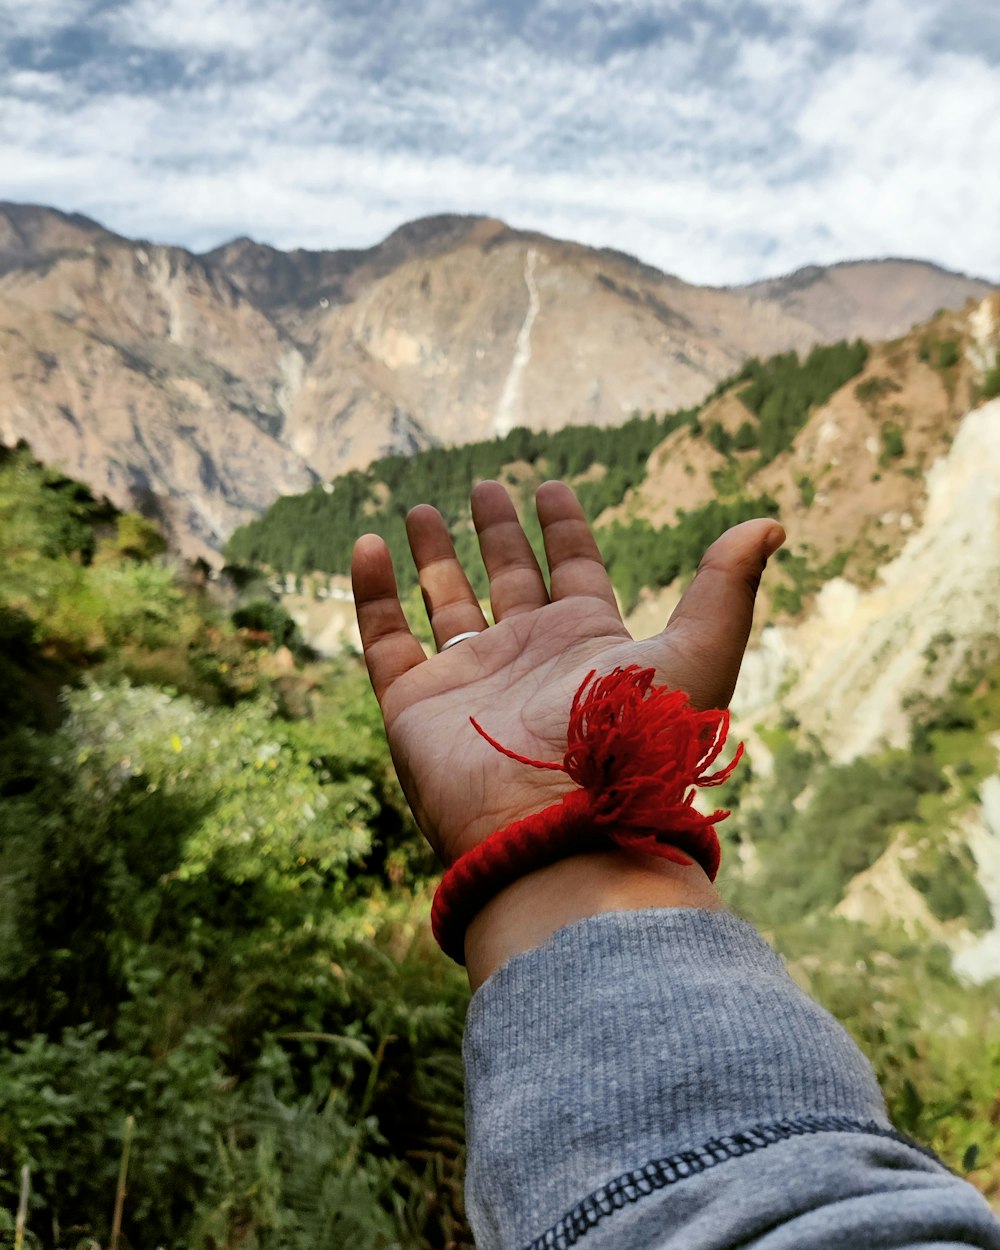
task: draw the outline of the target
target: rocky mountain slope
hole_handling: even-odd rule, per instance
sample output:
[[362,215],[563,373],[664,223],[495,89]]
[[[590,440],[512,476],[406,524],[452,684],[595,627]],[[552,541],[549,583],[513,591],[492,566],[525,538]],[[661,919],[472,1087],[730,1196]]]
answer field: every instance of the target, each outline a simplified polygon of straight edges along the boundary
[[[763,466],[753,446],[740,450],[738,433],[750,417],[737,385],[708,403],[699,414],[697,435],[687,426],[672,433],[652,453],[644,479],[597,519],[600,527],[642,522],[669,527],[719,493],[773,498],[789,539],[764,583],[760,617],[770,622],[746,663],[735,704],[747,717],[781,704],[823,740],[833,757],[846,760],[871,751],[881,739],[897,746],[905,740],[907,696],[940,697],[965,664],[1000,634],[1000,398],[1000,292],[957,312],[943,312],[900,338],[872,346],[862,370],[813,411],[782,453]],[[636,623],[650,626],[668,610],[675,588],[644,591],[636,610]],[[941,654],[930,664],[925,653],[934,649]]]
[[[735,730],[747,741],[756,779],[744,801],[768,805],[781,750],[817,750],[843,771],[896,749],[910,756],[915,733],[922,743],[952,735],[949,748],[934,758],[933,782],[946,777],[946,800],[935,793],[920,801],[921,818],[883,829],[885,848],[850,884],[835,914],[858,922],[899,925],[912,936],[945,943],[960,974],[980,982],[996,975],[1000,953],[1000,642],[1000,295],[994,294],[961,313],[942,313],[906,337],[873,347],[862,373],[813,413],[786,453],[754,474],[748,452],[692,454],[688,431],[673,433],[652,456],[648,476],[605,521],[644,518],[668,525],[729,477],[777,498],[789,541],[765,579],[758,619],[765,622],[751,643],[732,704]],[[958,912],[942,921],[913,882],[951,853],[969,857],[993,916],[993,928],[975,935],[967,931]],[[644,593],[630,623],[638,634],[650,632],[666,619],[680,591],[678,586]],[[700,421],[735,431],[747,413],[731,393],[706,407]],[[814,794],[808,787],[795,802],[805,810]],[[751,870],[755,856],[750,842],[743,847]]]
[[122,239],[86,218],[31,206],[0,204],[0,440],[26,439],[41,459],[60,465],[118,503],[159,517],[184,551],[214,560],[227,535],[277,497],[388,452],[487,438],[520,425],[547,430],[574,423],[619,424],[634,411],[674,409],[697,403],[745,359],[855,333],[893,334],[908,320],[985,293],[987,284],[914,262],[871,262],[807,272],[740,290],[694,287],[624,256],[520,232],[488,218],[443,217],[407,224],[372,250],[283,253],[243,239],[199,257],[179,249]]
[[827,340],[859,336],[874,340],[893,338],[905,333],[913,324],[927,319],[934,310],[960,308],[972,294],[985,294],[985,284],[977,284],[975,291],[965,276],[937,270],[933,283],[936,305],[927,303],[931,294],[927,265],[906,259],[886,259],[875,265],[868,262],[845,262],[826,267],[809,266],[784,277],[767,280],[737,288],[753,299],[775,301],[786,313],[809,323]]

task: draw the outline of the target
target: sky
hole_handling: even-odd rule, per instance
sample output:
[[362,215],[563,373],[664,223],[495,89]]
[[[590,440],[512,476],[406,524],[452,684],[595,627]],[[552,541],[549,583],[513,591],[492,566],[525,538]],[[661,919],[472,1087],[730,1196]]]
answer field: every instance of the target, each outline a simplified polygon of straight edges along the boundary
[[240,234],[280,247],[332,248],[370,246],[407,220],[442,212],[477,213],[591,245],[615,247],[693,282],[732,284],[844,259],[908,255],[1000,281],[1000,3],[996,0],[472,0],[0,0],[0,198],[83,212],[122,234],[206,250]]

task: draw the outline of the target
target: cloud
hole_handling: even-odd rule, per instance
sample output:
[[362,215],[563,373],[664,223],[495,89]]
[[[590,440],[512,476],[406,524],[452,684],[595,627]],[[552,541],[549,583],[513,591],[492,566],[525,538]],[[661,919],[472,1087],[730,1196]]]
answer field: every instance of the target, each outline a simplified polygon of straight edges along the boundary
[[738,282],[806,264],[869,255],[918,255],[969,271],[1000,276],[1000,237],[994,225],[1000,175],[1000,47],[973,32],[991,19],[976,0],[862,0],[846,7],[837,0],[679,0],[669,6],[638,0],[509,0],[503,5],[480,0],[340,0],[124,0],[116,4],[37,0],[28,23],[1,44],[0,195],[84,211],[122,232],[207,248],[240,233],[285,246],[338,247],[370,244],[406,219],[441,211],[479,212],[592,244],[619,247],[694,281]]
[[197,63],[208,54],[235,60],[248,56],[259,65],[271,64],[291,46],[304,41],[326,24],[323,7],[312,0],[285,0],[281,3],[262,4],[259,0],[134,0],[122,8],[105,13],[105,25],[120,41],[136,48],[175,52]]
[[16,37],[24,37],[47,34],[75,23],[87,16],[91,6],[84,0],[32,0],[29,5],[22,0],[0,0],[0,30],[6,30]]

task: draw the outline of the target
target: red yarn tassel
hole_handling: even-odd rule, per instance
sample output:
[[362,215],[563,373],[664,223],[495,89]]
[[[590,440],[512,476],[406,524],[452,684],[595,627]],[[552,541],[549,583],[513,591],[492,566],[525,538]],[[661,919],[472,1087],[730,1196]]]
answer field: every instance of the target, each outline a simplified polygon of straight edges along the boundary
[[732,760],[717,772],[709,772],[724,747],[730,722],[728,709],[694,710],[684,692],[653,684],[655,670],[632,665],[595,680],[596,670],[590,671],[574,697],[568,727],[566,752],[561,762],[538,761],[515,753],[494,740],[472,716],[471,725],[498,751],[526,765],[566,772],[590,797],[595,822],[622,826],[621,835],[631,841],[639,833],[664,839],[681,830],[704,833],[731,813],[722,809],[705,816],[691,806],[695,787],[717,786],[729,778],[742,756],[745,744],[740,743]]
[[720,785],[732,774],[744,751],[741,742],[729,764],[710,772],[723,749],[731,720],[727,709],[695,710],[684,692],[653,684],[655,670],[633,665],[598,678],[592,669],[576,692],[570,712],[566,751],[561,761],[540,761],[521,755],[500,744],[471,716],[472,727],[499,752],[525,765],[564,772],[580,786],[561,801],[494,834],[457,861],[444,877],[435,897],[432,918],[435,935],[445,951],[463,963],[464,933],[469,921],[487,901],[518,876],[568,855],[612,843],[689,865],[695,859],[713,881],[719,868],[720,850],[715,825],[731,813],[721,809],[705,816],[693,807],[695,788]]

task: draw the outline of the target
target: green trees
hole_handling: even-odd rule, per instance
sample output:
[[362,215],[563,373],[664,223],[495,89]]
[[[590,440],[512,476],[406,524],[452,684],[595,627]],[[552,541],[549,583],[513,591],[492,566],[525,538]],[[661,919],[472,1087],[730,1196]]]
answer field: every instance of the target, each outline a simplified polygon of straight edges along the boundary
[[755,517],[777,515],[778,505],[770,496],[749,498],[738,497],[728,500],[715,499],[692,512],[681,512],[675,525],[656,529],[643,519],[627,523],[615,522],[598,534],[601,551],[613,583],[621,596],[626,612],[634,607],[640,590],[645,587],[655,588],[669,585],[676,577],[694,572],[704,551],[726,528]]
[[391,456],[374,462],[365,472],[353,471],[337,478],[328,488],[317,487],[301,495],[281,498],[262,517],[235,531],[225,551],[232,565],[262,564],[283,573],[313,571],[346,574],[354,541],[363,528],[382,535],[397,559],[397,573],[404,591],[412,584],[405,537],[405,514],[414,504],[432,500],[452,526],[461,527],[468,522],[468,496],[476,481],[498,477],[508,465],[524,463],[530,466],[529,481],[536,483],[547,477],[576,478],[602,466],[604,471],[579,483],[580,501],[591,520],[622,500],[628,489],[642,480],[650,452],[671,432],[691,420],[690,411],[663,416],[637,416],[614,430],[590,426],[568,427],[554,433],[536,433],[519,427],[503,438],[454,448],[432,448],[411,457]]
[[[383,1249],[392,1243],[419,1250],[467,1243],[461,1212],[461,1073],[458,1047],[466,995],[464,977],[439,957],[426,936],[427,888],[434,861],[415,831],[391,771],[377,708],[357,663],[269,679],[257,649],[199,594],[181,589],[146,528],[123,520],[20,454],[0,465],[0,563],[12,572],[0,580],[0,1103],[0,1240],[11,1228],[21,1166],[31,1168],[30,1233],[47,1247],[75,1246],[88,1237],[106,1245],[126,1117],[136,1120],[123,1228],[131,1244],[191,1249],[219,1246]],[[245,610],[272,637],[288,628],[283,608],[261,601]],[[310,719],[291,721],[278,681],[308,688]]]
[[[136,1119],[124,1221],[130,1244],[188,1250],[241,1246],[249,1250],[433,1250],[470,1247],[461,1207],[462,1134],[460,1036],[467,995],[463,976],[432,947],[426,926],[435,862],[413,825],[392,771],[377,709],[358,663],[307,664],[273,679],[273,659],[200,592],[185,588],[148,533],[19,454],[0,463],[0,1035],[0,1239],[9,1240],[20,1166],[32,1169],[31,1235],[55,1250],[107,1239],[126,1116]],[[850,1025],[879,1068],[897,1123],[944,1150],[953,1166],[997,1153],[997,1129],[988,1123],[1000,1047],[989,995],[962,989],[939,950],[828,916],[856,871],[872,863],[900,825],[925,838],[911,875],[936,915],[990,920],[965,856],[934,839],[933,804],[969,799],[984,769],[996,767],[986,728],[996,723],[997,674],[980,674],[956,703],[925,713],[909,751],[837,766],[788,730],[775,731],[773,774],[737,778],[722,801],[736,806],[722,890],[790,952],[808,954],[814,990]],[[617,581],[627,592],[690,572],[706,544],[729,523],[775,509],[773,499],[735,497],[683,514],[672,528],[620,524],[601,535]],[[246,627],[275,639],[288,627],[282,609],[248,590]],[[401,458],[384,469],[398,487],[408,471]],[[791,558],[785,568],[798,588],[808,574]],[[634,447],[657,432],[641,418]],[[285,698],[283,683],[293,683],[303,699]],[[354,487],[375,498],[360,474]]]
[[289,614],[278,602],[259,598],[233,611],[231,618],[233,623],[237,628],[249,631],[253,634],[266,636],[263,640],[274,646],[283,646],[294,642],[297,636],[297,627]]
[[794,351],[776,356],[763,363],[755,358],[747,362],[736,380],[749,382],[737,394],[746,407],[756,416],[758,424],[757,439],[761,464],[767,464],[788,447],[813,408],[826,402],[834,392],[859,373],[867,360],[868,346],[860,340],[850,343],[844,341],[828,346],[815,346],[803,362]]
[[[468,494],[477,480],[501,476],[507,467],[517,465],[525,522],[531,525],[530,489],[546,477],[565,478],[575,486],[585,513],[592,522],[626,498],[628,491],[643,481],[651,452],[673,432],[685,428],[726,456],[758,450],[757,460],[741,469],[742,477],[722,494],[731,496],[721,514],[705,510],[705,524],[686,522],[685,534],[705,533],[715,516],[746,515],[736,504],[743,491],[743,479],[786,449],[813,409],[863,368],[869,350],[862,341],[814,348],[802,362],[794,351],[767,361],[749,360],[734,378],[718,387],[711,400],[733,385],[752,416],[732,434],[717,420],[703,428],[698,409],[635,417],[618,428],[571,426],[550,434],[517,428],[503,438],[452,448],[433,448],[410,457],[390,456],[299,496],[280,498],[264,516],[236,531],[227,545],[227,558],[234,564],[262,564],[282,573],[316,571],[346,574],[354,539],[363,528],[381,534],[393,552],[402,591],[407,592],[414,582],[405,539],[405,513],[416,503],[432,500],[452,528],[460,553],[475,569],[479,562],[469,528]],[[642,584],[663,585],[688,566],[689,555],[674,556],[675,539],[659,536],[654,542],[640,524],[623,528],[616,524],[601,535],[614,567],[612,574],[626,602],[632,602]],[[486,592],[481,577],[476,591]]]
[[450,1148],[425,1146],[427,1165],[454,1179],[460,1152],[461,1081],[457,1050],[465,992],[461,979],[422,937],[427,905],[421,884],[432,867],[388,778],[387,752],[361,674],[345,672],[332,681],[318,721],[299,726],[280,721],[266,696],[230,708],[210,708],[164,690],[90,680],[68,699],[69,717],[55,736],[7,735],[0,759],[2,910],[0,933],[0,1205],[13,1206],[16,1173],[24,1162],[32,1168],[32,1228],[60,1227],[71,1246],[83,1235],[105,1236],[125,1114],[138,1124],[125,1224],[133,1244],[224,1246],[250,1231],[256,1246],[339,1246],[338,1233],[374,1250],[389,1234],[411,1246],[437,1246],[461,1227],[460,1209],[446,1199],[419,1218],[424,1165],[403,1162],[430,1131],[422,1101],[447,1090],[434,1129]]

